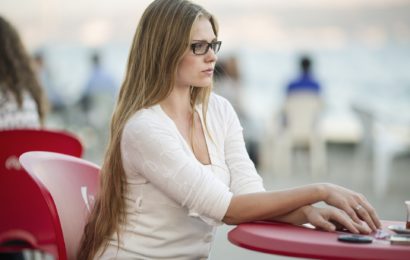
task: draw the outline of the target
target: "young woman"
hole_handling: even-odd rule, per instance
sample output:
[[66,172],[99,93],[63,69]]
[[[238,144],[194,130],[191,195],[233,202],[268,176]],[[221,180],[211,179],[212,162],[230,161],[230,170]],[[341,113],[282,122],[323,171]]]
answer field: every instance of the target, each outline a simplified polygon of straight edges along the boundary
[[12,25],[7,20],[0,16],[0,130],[18,128],[37,128],[44,124],[44,120],[46,111],[47,103],[44,93],[35,75],[30,58],[26,51],[18,33]]
[[[331,231],[335,230],[335,221],[355,233],[367,233],[381,226],[374,210],[362,195],[332,184],[314,184],[283,191],[266,191],[245,149],[240,123],[231,105],[223,98],[211,93],[213,71],[221,43],[218,39],[218,30],[215,18],[200,6],[184,0],[154,0],[145,11],[138,25],[130,54],[126,75],[111,123],[111,137],[101,173],[101,190],[86,227],[79,252],[79,259],[111,259],[115,258],[152,259],[199,259],[208,257],[216,225],[221,223],[234,224],[259,220],[277,220],[297,224],[309,222],[317,227]],[[322,200],[332,206],[325,208],[317,208],[310,205]]]

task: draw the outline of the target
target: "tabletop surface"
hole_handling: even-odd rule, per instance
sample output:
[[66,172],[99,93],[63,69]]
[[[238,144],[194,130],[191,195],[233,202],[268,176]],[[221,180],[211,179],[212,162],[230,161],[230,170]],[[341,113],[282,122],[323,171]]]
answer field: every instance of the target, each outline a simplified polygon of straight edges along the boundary
[[[228,238],[230,242],[241,247],[261,252],[296,257],[324,259],[403,259],[410,260],[410,246],[404,245],[391,245],[389,240],[373,239],[373,242],[369,244],[362,244],[344,243],[337,240],[337,236],[345,232],[326,232],[302,226],[297,226],[284,223],[274,222],[256,222],[254,223],[247,223],[239,225],[228,233]],[[386,228],[390,225],[395,224],[403,225],[405,222],[382,221],[383,229],[389,233],[395,234]]]

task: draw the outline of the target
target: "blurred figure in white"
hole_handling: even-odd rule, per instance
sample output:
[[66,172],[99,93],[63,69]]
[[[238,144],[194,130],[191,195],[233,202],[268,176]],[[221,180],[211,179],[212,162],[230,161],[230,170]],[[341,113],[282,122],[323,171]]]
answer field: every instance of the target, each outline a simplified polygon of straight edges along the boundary
[[312,62],[308,56],[302,56],[300,60],[300,75],[294,80],[289,83],[286,89],[286,96],[282,114],[282,128],[277,137],[275,148],[275,161],[274,163],[275,171],[287,173],[294,171],[296,161],[292,158],[303,150],[307,150],[310,158],[310,170],[311,174],[316,175],[323,174],[326,170],[326,152],[325,144],[320,132],[319,125],[320,116],[323,106],[320,84],[316,81],[311,70]]
[[47,101],[42,88],[37,79],[29,56],[24,46],[16,29],[6,20],[0,16],[0,129],[31,128],[38,128],[44,124],[47,105]]

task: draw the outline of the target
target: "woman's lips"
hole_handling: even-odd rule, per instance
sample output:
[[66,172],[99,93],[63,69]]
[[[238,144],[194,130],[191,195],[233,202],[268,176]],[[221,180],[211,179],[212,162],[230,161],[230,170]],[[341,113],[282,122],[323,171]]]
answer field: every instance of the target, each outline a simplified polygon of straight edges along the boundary
[[214,69],[208,69],[201,72],[203,72],[204,73],[211,76],[212,74],[213,76]]

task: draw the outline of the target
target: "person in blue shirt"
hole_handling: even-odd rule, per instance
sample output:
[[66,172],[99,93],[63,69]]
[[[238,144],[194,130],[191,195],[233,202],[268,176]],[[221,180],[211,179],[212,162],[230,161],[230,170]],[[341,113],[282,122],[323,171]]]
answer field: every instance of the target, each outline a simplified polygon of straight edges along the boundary
[[293,153],[296,148],[305,150],[306,147],[309,153],[310,163],[310,170],[312,174],[317,174],[326,172],[326,153],[323,139],[320,128],[320,121],[323,110],[322,89],[319,83],[312,74],[312,62],[309,56],[304,55],[300,57],[300,74],[286,86],[285,93],[285,98],[280,118],[282,130],[281,135],[281,145],[278,145],[282,158],[277,160],[283,164],[281,171],[289,172],[294,164],[292,159]]
[[299,77],[295,80],[289,83],[286,89],[286,94],[289,95],[295,92],[301,92],[299,91],[307,92],[311,92],[316,94],[320,94],[321,90],[321,86],[320,85],[313,76],[312,74],[311,67],[312,63],[311,59],[307,56],[302,56],[300,60],[300,65],[301,73]]
[[102,65],[101,58],[99,53],[96,52],[91,55],[92,66],[92,70],[90,75],[86,83],[85,88],[82,99],[80,101],[81,106],[86,113],[90,112],[96,104],[96,95],[100,95],[104,94],[110,96],[113,102],[117,92],[117,85],[115,81],[110,72],[105,69]]

